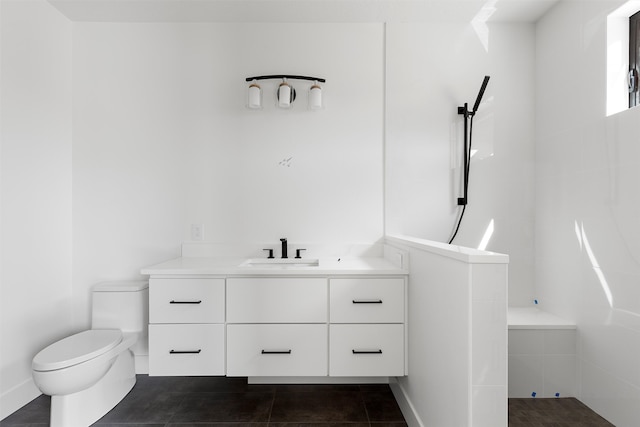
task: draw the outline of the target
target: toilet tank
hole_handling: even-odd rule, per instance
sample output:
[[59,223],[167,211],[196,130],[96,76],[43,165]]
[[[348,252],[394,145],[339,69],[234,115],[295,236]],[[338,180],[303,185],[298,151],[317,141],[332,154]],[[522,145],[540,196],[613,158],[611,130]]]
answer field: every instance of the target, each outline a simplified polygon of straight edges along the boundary
[[148,281],[120,281],[116,282],[105,282],[95,285],[92,292],[92,329],[118,329],[126,333],[145,333],[148,328]]

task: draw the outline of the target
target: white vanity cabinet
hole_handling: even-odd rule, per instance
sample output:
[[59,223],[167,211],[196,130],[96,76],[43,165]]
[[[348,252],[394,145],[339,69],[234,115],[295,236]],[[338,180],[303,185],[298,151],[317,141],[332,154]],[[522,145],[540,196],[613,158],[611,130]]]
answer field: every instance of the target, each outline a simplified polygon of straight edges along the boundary
[[227,376],[325,376],[329,373],[327,369],[328,349],[328,328],[327,323],[328,309],[327,278],[280,278],[227,278]]
[[213,278],[150,278],[149,288],[149,375],[156,376],[225,375],[225,280]]
[[407,346],[406,317],[406,275],[294,275],[260,274],[244,276],[234,275],[218,276],[178,274],[173,270],[164,275],[151,275],[149,300],[149,374],[153,376],[230,376],[299,378],[339,377],[345,378],[403,376],[407,374],[406,351]]
[[329,376],[405,376],[405,280],[401,278],[368,278],[330,278],[330,337]]

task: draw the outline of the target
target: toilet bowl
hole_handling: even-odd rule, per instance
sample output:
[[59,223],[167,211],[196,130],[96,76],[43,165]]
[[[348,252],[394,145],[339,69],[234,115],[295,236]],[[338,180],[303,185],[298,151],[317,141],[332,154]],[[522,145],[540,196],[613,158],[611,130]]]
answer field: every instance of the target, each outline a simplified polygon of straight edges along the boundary
[[[148,301],[148,284],[144,282],[112,282],[95,286],[93,293],[93,321],[92,326],[110,324],[121,328],[90,329],[67,337],[50,345],[39,352],[32,360],[32,371],[34,382],[43,393],[52,396],[50,427],[88,427],[103,416],[122,400],[133,387],[136,381],[133,349],[140,338],[147,337],[143,330],[137,330],[143,325],[144,319],[138,318],[146,315],[146,301]],[[123,320],[134,328],[128,330]]]
[[122,331],[116,330],[88,330],[63,339],[49,346],[37,354],[32,363],[34,382],[43,393],[51,396],[71,394],[86,389],[94,384],[105,375],[121,352],[126,351],[135,340],[135,336],[131,336],[123,343]]

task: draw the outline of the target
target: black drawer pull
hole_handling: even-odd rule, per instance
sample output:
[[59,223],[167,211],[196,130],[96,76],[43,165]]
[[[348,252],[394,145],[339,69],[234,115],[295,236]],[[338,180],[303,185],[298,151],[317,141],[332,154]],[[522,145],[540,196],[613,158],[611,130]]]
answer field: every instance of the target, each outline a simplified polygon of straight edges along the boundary
[[261,354],[291,354],[292,352],[292,350],[291,349],[287,350],[264,350],[264,348],[261,352]]
[[202,300],[194,301],[177,301],[174,300],[170,301],[170,304],[201,304],[202,302]]
[[363,299],[361,300],[352,300],[353,304],[381,304],[384,302],[380,299],[376,300],[370,299],[371,300]]
[[352,352],[354,354],[382,354],[382,350],[381,349],[375,350],[359,350],[353,349]]
[[182,351],[170,350],[169,354],[197,354],[201,353],[201,349],[197,349],[199,350],[190,350]]

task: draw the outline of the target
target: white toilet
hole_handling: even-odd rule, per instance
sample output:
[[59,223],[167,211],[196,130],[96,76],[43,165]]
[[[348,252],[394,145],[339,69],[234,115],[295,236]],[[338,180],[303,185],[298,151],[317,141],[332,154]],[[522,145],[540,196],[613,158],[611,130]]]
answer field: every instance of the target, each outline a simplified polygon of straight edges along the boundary
[[127,282],[107,282],[96,285],[92,292],[92,329],[75,334],[50,345],[38,353],[33,359],[32,366],[34,382],[43,393],[52,396],[50,427],[87,427],[102,417],[123,399],[136,383],[134,353],[143,353],[148,347],[148,281],[131,281]]

